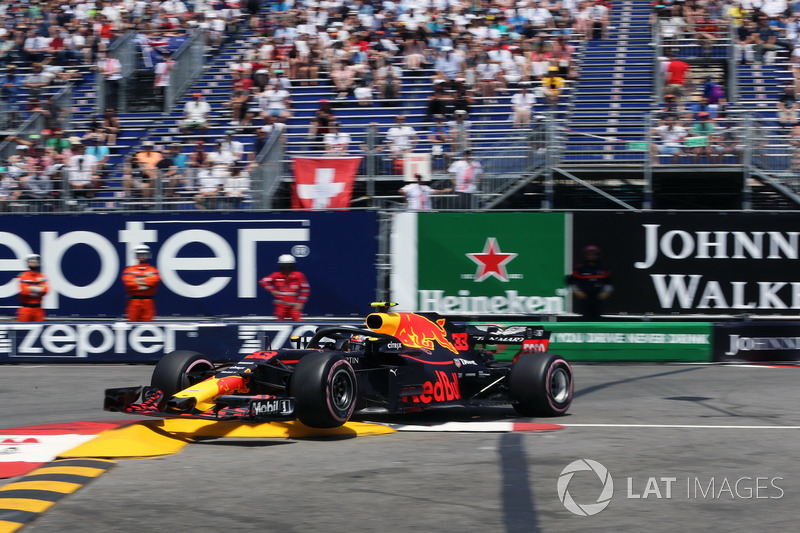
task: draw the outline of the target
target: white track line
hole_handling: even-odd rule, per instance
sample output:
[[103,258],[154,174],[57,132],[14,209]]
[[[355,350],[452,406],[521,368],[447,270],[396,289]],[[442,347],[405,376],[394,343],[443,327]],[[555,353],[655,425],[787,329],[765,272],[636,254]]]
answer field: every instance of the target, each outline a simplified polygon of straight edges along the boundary
[[768,429],[777,429],[784,430],[788,429],[795,430],[800,430],[800,426],[762,426],[740,425],[701,425],[679,424],[603,424],[559,423],[566,428],[573,427],[586,427],[609,428],[656,428],[679,429],[757,429],[761,430]]

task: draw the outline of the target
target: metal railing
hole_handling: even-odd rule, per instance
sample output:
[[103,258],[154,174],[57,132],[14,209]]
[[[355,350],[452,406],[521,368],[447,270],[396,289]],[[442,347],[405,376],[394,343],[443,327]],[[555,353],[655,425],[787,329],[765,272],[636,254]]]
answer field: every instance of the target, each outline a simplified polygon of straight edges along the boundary
[[[127,111],[127,103],[128,83],[136,71],[138,59],[138,43],[135,38],[136,32],[129,32],[112,43],[108,50],[108,56],[119,60],[121,64],[121,72],[122,78],[119,80],[117,90],[117,109],[121,112]],[[106,110],[107,96],[105,79],[102,72],[97,71],[95,75],[96,98],[95,109],[96,113],[101,114]]]
[[200,29],[194,32],[180,47],[173,56],[174,63],[169,74],[169,84],[165,89],[164,106],[163,111],[168,112],[201,74],[205,61],[205,50],[207,39],[207,30]]

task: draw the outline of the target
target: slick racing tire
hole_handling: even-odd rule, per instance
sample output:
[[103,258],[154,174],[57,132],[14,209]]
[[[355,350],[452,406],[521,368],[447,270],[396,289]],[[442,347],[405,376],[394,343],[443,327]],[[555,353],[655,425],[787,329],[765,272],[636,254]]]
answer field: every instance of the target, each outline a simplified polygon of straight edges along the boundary
[[197,352],[185,350],[177,350],[164,355],[155,366],[150,385],[160,389],[165,393],[165,397],[168,398],[194,384],[204,380],[208,377],[208,372],[214,369],[214,364],[204,355]]
[[348,421],[355,408],[357,397],[357,382],[354,370],[348,361],[338,353],[330,352],[318,352],[303,356],[296,365],[290,381],[290,393],[296,400],[296,411],[299,420],[307,426],[317,428],[332,428],[341,426]]
[[565,414],[569,408],[573,397],[573,375],[571,367],[560,355],[545,353],[541,354],[522,354],[510,370],[509,383],[510,395],[514,409],[523,416],[556,416]]

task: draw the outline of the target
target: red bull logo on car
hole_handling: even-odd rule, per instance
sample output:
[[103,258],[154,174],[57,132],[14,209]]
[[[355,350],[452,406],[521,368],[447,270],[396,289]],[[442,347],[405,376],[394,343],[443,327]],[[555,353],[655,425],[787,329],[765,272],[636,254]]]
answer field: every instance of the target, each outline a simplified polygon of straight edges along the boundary
[[460,400],[461,398],[458,379],[456,373],[451,373],[450,378],[444,371],[435,371],[437,379],[435,382],[427,381],[422,385],[422,394],[402,398],[404,402],[429,404],[434,401],[441,402]]
[[458,350],[450,341],[444,328],[445,319],[439,319],[434,322],[424,316],[413,313],[375,313],[367,316],[367,327],[373,331],[392,335],[402,342],[405,346],[429,350],[433,350],[436,343],[454,353],[459,354]]

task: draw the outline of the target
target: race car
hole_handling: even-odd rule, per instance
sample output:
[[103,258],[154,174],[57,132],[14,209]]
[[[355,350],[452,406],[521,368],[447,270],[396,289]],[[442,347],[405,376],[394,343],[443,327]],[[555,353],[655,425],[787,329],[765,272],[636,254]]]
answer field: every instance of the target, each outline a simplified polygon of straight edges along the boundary
[[[216,364],[199,352],[181,350],[168,353],[155,365],[150,386],[107,389],[104,409],[134,414],[167,417],[186,417],[219,420],[268,421],[297,419],[308,427],[331,428],[345,424],[356,411],[402,413],[443,406],[479,406],[509,404],[522,416],[557,416],[568,412],[573,396],[573,372],[565,358],[547,352],[550,333],[539,326],[460,325],[433,313],[390,312],[391,303],[374,303],[380,310],[366,317],[365,327],[320,327],[312,337],[294,338],[295,348],[257,351],[237,361]],[[494,360],[492,346],[519,345],[520,349],[511,362]]]

